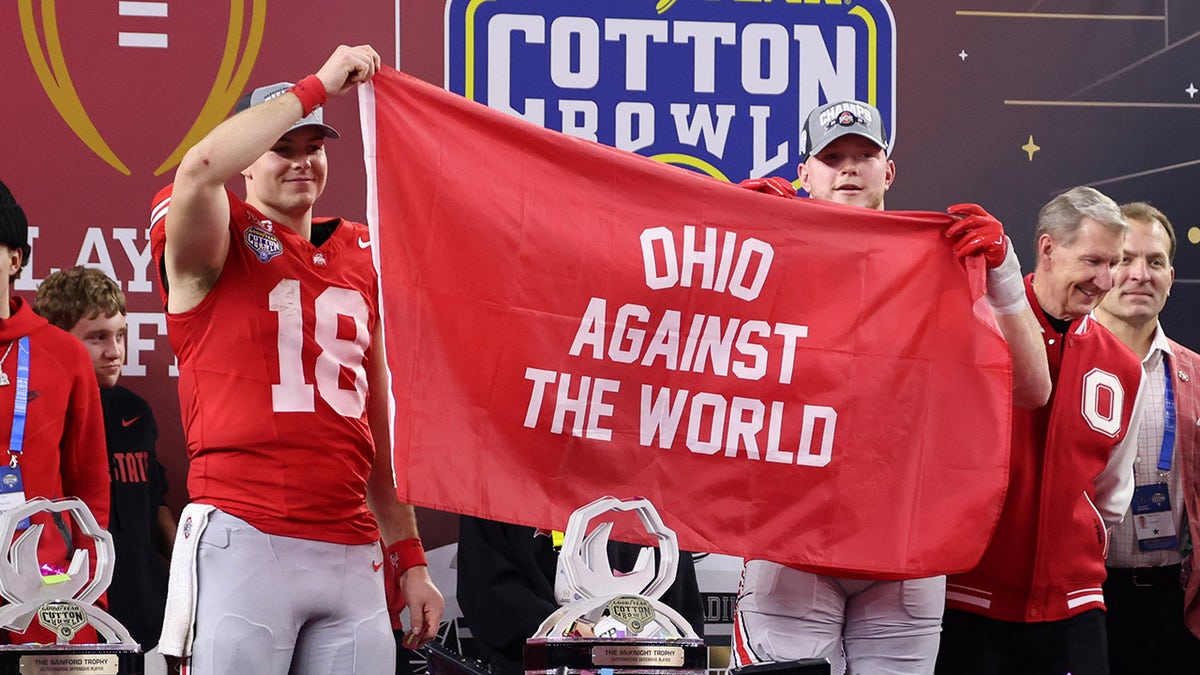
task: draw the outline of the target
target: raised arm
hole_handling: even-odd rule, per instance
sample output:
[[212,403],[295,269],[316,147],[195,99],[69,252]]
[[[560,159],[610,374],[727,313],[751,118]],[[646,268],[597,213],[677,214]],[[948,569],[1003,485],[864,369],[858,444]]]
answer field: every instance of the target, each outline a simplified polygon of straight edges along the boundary
[[987,267],[987,298],[1011,353],[1013,377],[1013,404],[1025,408],[1039,408],[1047,403],[1052,389],[1047,358],[1039,324],[1028,302],[1019,262],[1000,222],[978,205],[959,204],[949,207],[948,213],[961,217],[946,230],[946,236],[951,239],[954,252],[959,258],[978,254],[984,257]]
[[[229,202],[225,190],[226,182],[238,175],[272,147],[289,128],[303,116],[303,103],[297,93],[289,91],[261,104],[252,106],[222,122],[188,151],[176,171],[171,204],[165,223],[166,244],[164,262],[170,290],[168,309],[173,312],[186,311],[200,302],[218,279],[227,254],[230,241],[229,222]],[[340,95],[371,77],[381,64],[378,54],[369,46],[347,47],[338,47],[316,75],[328,96]]]
[[1049,377],[1047,357],[1038,322],[1026,299],[1024,307],[1015,314],[1005,314],[993,308],[998,325],[1009,346],[1012,360],[1013,380],[1013,401],[1016,406],[1032,409],[1041,407],[1047,403],[1052,387]]

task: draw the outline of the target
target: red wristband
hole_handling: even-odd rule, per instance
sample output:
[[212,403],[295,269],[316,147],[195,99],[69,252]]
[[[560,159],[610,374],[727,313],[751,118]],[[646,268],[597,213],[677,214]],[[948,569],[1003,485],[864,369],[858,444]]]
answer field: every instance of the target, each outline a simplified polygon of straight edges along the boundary
[[385,552],[391,565],[396,572],[400,574],[415,566],[427,566],[427,561],[420,537],[412,537],[395,542],[387,547]]
[[296,83],[288,90],[300,100],[303,109],[302,117],[306,117],[319,107],[328,101],[328,95],[322,81],[315,75],[309,75]]

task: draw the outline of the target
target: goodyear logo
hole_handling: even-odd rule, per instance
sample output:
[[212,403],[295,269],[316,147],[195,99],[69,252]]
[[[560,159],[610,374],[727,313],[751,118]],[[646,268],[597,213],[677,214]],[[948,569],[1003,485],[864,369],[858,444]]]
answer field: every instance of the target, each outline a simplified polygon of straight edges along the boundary
[[879,107],[890,146],[895,134],[895,22],[886,0],[612,0],[600,3],[578,0],[448,0],[445,84],[450,90],[536,124],[730,180],[777,175],[793,180],[804,149],[800,135],[808,111],[830,100],[858,99]]

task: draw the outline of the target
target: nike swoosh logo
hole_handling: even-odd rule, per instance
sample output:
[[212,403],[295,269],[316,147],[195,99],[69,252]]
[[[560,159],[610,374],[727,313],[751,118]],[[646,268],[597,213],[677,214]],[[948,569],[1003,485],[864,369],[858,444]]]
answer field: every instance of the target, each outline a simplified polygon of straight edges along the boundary
[[371,242],[363,239],[360,236],[357,241],[360,248],[365,249],[371,247]]
[[378,572],[381,568],[383,564],[383,560],[377,563],[373,561],[372,562],[373,571]]
[[124,419],[121,420],[122,427],[128,427],[136,422],[140,419],[140,416],[137,416],[128,420]]

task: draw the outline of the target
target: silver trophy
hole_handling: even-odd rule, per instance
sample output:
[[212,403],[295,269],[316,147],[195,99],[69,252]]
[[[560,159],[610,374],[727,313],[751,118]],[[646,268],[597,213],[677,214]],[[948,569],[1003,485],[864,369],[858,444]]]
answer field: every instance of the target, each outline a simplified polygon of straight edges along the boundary
[[[115,556],[111,535],[99,525],[87,506],[77,498],[54,500],[34,498],[15,508],[0,513],[0,594],[6,603],[0,607],[0,628],[20,632],[27,630],[34,619],[55,634],[55,645],[24,644],[0,645],[0,675],[22,673],[72,675],[83,673],[98,675],[141,675],[143,667],[139,646],[120,622],[94,604],[111,582]],[[32,524],[16,537],[19,526],[38,513],[50,513],[60,518],[73,520],[82,534],[93,541],[97,557],[94,574],[89,572],[89,552],[76,546],[66,573],[43,576],[38,553],[38,545],[44,529],[42,524]],[[70,640],[86,625],[92,625],[106,643],[100,644],[69,644]]]
[[[525,673],[578,673],[609,669],[616,673],[704,674],[707,668],[707,653],[703,640],[679,613],[658,600],[674,581],[679,552],[676,533],[665,525],[651,503],[643,498],[622,501],[612,497],[604,497],[576,510],[569,519],[559,558],[555,592],[562,606],[541,624],[535,634],[526,643],[524,659]],[[618,575],[611,569],[607,549],[612,522],[602,522],[589,531],[592,519],[609,512],[636,512],[647,532],[657,540],[661,560],[656,570],[652,547],[643,547],[632,570]]]

